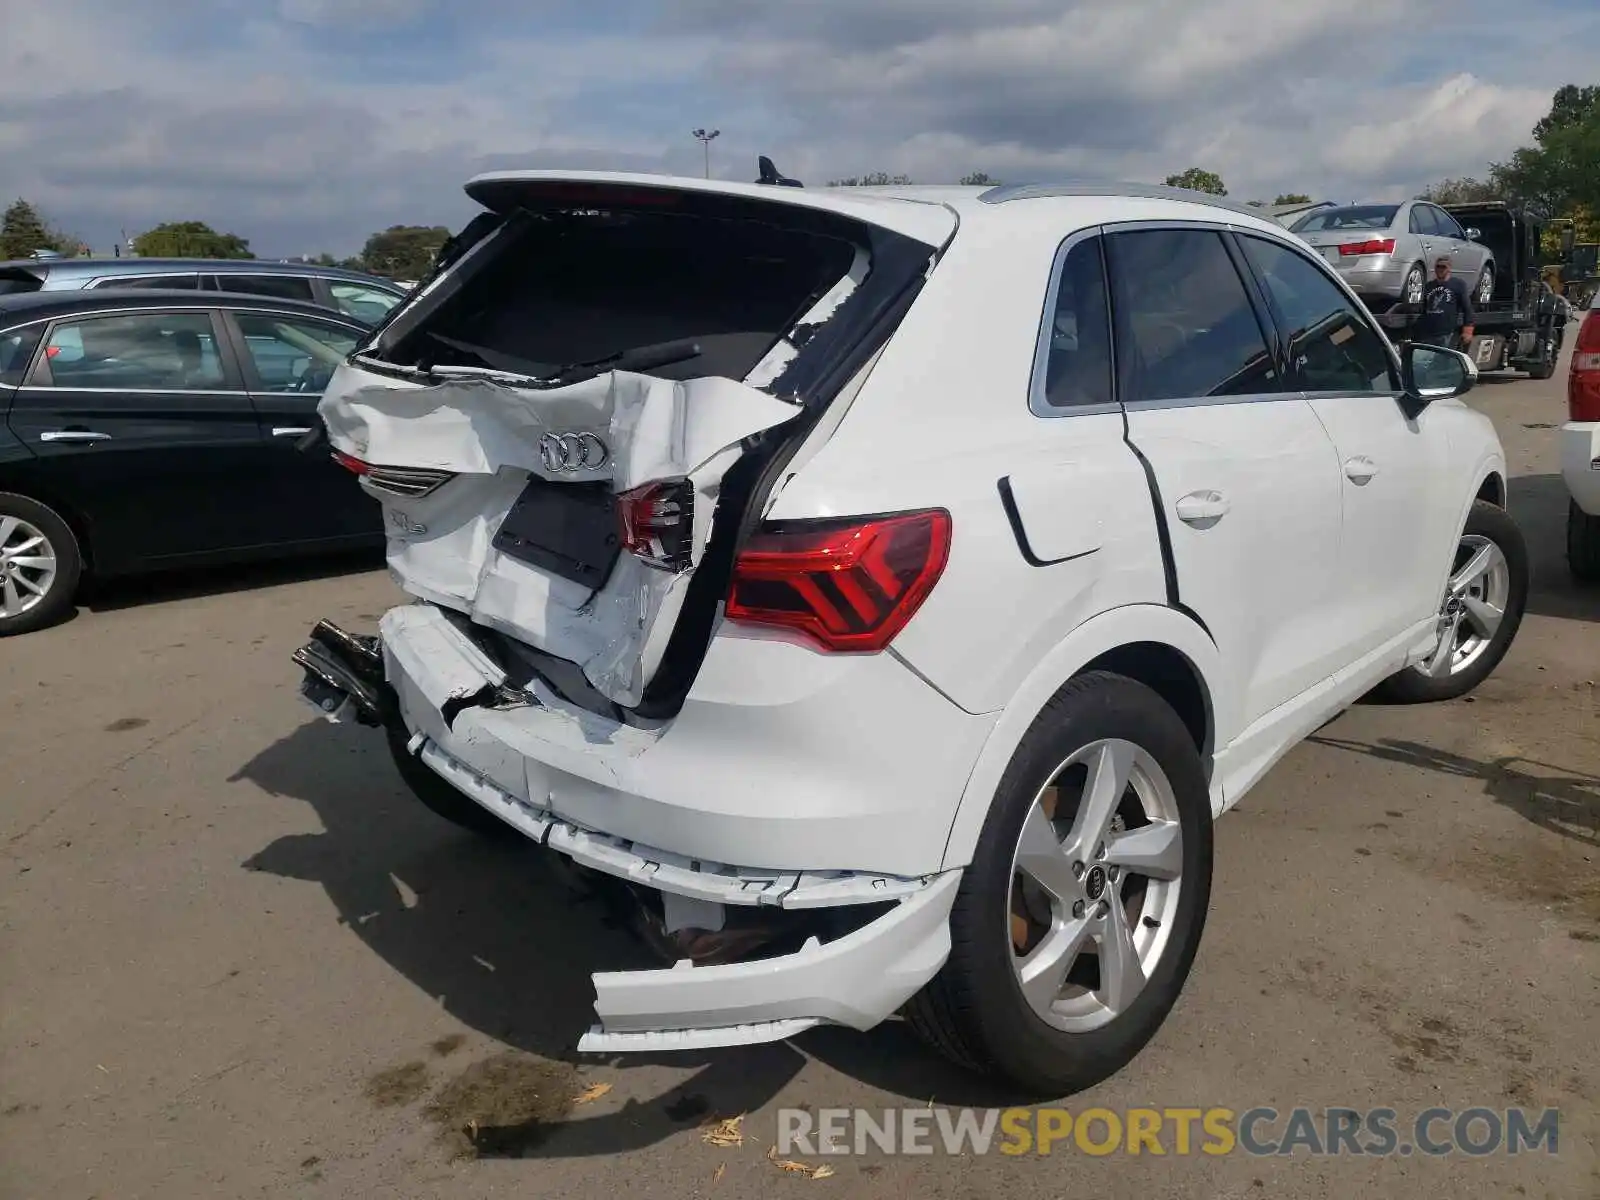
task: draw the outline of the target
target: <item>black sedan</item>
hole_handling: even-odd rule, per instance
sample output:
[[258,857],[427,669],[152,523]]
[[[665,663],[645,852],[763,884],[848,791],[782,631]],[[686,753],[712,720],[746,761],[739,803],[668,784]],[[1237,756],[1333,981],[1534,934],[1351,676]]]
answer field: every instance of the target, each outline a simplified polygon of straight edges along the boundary
[[382,546],[380,508],[326,453],[297,453],[296,442],[317,424],[316,406],[336,367],[370,330],[342,313],[292,301],[213,293],[97,290],[0,296],[0,635],[23,633],[50,623],[67,611],[84,576],[103,578],[154,569]]

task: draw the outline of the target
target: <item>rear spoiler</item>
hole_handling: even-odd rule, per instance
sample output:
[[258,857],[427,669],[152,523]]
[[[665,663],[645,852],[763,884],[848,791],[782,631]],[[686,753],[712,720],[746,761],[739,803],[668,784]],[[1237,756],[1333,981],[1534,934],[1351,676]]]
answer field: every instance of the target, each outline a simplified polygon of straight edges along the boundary
[[42,288],[47,271],[21,264],[0,264],[0,294],[36,291]]

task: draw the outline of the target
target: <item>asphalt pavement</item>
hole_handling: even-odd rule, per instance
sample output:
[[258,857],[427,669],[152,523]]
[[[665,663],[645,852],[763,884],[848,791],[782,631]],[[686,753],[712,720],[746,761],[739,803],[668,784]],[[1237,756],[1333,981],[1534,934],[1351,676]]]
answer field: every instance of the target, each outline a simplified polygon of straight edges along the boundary
[[[1563,418],[1564,364],[1552,382],[1486,379],[1468,401],[1495,417],[1511,459],[1510,506],[1532,544],[1536,577],[1530,612],[1507,663],[1469,700],[1431,707],[1357,706],[1294,751],[1218,827],[1216,882],[1205,940],[1184,998],[1159,1036],[1126,1071],[1066,1108],[1393,1108],[1402,1124],[1429,1108],[1560,1108],[1557,1153],[1350,1156],[1085,1152],[1068,1139],[1047,1154],[800,1156],[798,1171],[770,1158],[781,1109],[996,1106],[1007,1098],[928,1054],[897,1024],[866,1034],[819,1029],[788,1044],[655,1060],[577,1060],[570,1050],[589,1019],[589,970],[637,954],[603,911],[571,903],[534,849],[490,847],[440,822],[405,794],[376,735],[315,720],[296,697],[291,652],[318,616],[368,628],[398,595],[382,569],[361,561],[145,581],[103,593],[67,625],[0,643],[0,840],[0,1196],[35,1199],[238,1197],[747,1196],[769,1187],[869,1197],[1321,1197],[1600,1197],[1595,1140],[1600,1074],[1600,590],[1570,584],[1560,555],[1566,499],[1556,472],[1555,430]],[[712,1137],[710,1122],[738,1116],[741,1139]]]

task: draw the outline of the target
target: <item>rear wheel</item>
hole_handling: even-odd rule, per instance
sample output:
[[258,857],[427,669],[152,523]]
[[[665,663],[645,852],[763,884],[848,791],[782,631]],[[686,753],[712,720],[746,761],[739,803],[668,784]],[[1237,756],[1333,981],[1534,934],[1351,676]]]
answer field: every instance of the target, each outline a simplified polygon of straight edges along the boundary
[[82,572],[82,558],[77,539],[65,521],[52,509],[24,496],[0,492],[0,636],[28,633],[56,622],[70,610]]
[[1165,1021],[1187,979],[1203,930],[1211,883],[1213,822],[1203,767],[1190,733],[1172,708],[1145,685],[1109,672],[1093,672],[1071,682],[1036,719],[1003,777],[951,914],[952,951],[943,969],[907,1006],[908,1021],[930,1045],[961,1065],[1006,1079],[1038,1095],[1059,1096],[1087,1088],[1119,1070],[1135,1057]]
[[1570,571],[1576,579],[1586,582],[1600,581],[1600,516],[1586,514],[1574,501],[1570,501],[1567,524],[1567,558]]
[[508,840],[524,836],[520,832],[453,787],[407,749],[408,737],[403,727],[396,725],[386,729],[388,744],[400,775],[413,793],[428,809],[449,822],[483,836],[498,840]]
[[1438,642],[1425,660],[1390,677],[1378,690],[1383,697],[1404,703],[1443,701],[1468,694],[1493,672],[1508,651],[1524,613],[1529,585],[1528,557],[1520,530],[1505,511],[1488,501],[1475,501],[1461,535],[1437,619]]
[[1405,278],[1402,293],[1402,301],[1409,305],[1416,305],[1421,303],[1423,294],[1424,282],[1424,273],[1422,265],[1418,263],[1412,265]]

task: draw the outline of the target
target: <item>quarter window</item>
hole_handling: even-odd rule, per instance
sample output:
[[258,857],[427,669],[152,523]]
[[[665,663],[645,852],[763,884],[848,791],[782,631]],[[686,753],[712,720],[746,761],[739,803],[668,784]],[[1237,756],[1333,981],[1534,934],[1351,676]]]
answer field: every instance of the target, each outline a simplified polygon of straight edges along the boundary
[[222,389],[225,378],[209,314],[202,313],[140,313],[59,322],[51,329],[44,349],[51,382],[54,387],[173,391]]
[[1131,402],[1261,394],[1284,390],[1283,383],[1244,285],[1218,233],[1209,230],[1177,229],[1132,231],[1111,235],[1108,240],[1124,399]]
[[318,394],[325,388],[337,366],[353,351],[358,339],[354,333],[315,321],[293,318],[239,314],[237,319],[262,389],[275,392],[300,392]]
[[0,333],[0,384],[15,387],[21,384],[40,334],[40,326],[34,325]]
[[376,324],[384,318],[391,309],[399,303],[400,297],[379,289],[346,282],[330,281],[330,290],[335,306],[347,314],[368,324]]
[[1089,238],[1075,244],[1064,257],[1057,287],[1050,308],[1052,320],[1045,334],[1048,340],[1043,400],[1050,408],[1061,409],[1112,403],[1113,399],[1109,311],[1099,238]]
[[1382,339],[1319,268],[1291,248],[1256,237],[1241,236],[1247,258],[1264,285],[1275,316],[1287,338],[1288,360],[1298,376],[1298,386],[1309,391],[1391,392],[1397,389],[1391,359]]
[[305,277],[282,275],[220,275],[216,277],[219,290],[232,293],[239,293],[311,302],[315,299],[311,281]]

